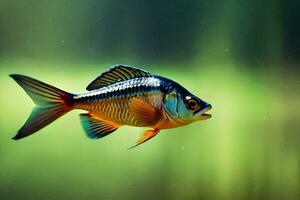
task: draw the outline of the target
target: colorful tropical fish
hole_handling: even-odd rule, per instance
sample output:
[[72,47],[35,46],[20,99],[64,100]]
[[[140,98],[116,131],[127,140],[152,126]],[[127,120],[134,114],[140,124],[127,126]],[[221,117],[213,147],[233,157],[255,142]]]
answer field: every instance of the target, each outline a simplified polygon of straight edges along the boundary
[[199,98],[193,95],[179,84],[169,79],[160,76],[154,75],[146,71],[128,66],[118,65],[103,73],[87,86],[88,92],[81,94],[72,94],[27,76],[15,74],[10,75],[25,91],[32,99],[37,106],[33,110],[26,122],[13,139],[17,140],[30,135],[49,124],[64,114],[72,110],[77,109],[85,110],[89,112],[80,115],[81,121],[88,136],[93,139],[101,138],[113,132],[122,126],[127,125],[139,127],[149,127],[153,129],[145,131],[137,142],[134,147],[148,140],[158,134],[161,129],[165,129],[177,127],[189,124],[195,121],[209,119],[211,115],[205,113],[211,109],[211,105],[203,101]]

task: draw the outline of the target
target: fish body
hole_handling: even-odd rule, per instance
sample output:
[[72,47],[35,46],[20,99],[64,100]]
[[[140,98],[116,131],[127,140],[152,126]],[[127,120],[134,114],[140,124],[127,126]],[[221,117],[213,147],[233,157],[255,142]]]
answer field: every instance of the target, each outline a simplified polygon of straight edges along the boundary
[[137,78],[120,82],[98,89],[82,94],[74,96],[75,108],[85,110],[95,113],[103,118],[121,125],[127,125],[141,127],[145,126],[133,115],[130,109],[131,105],[131,101],[133,98],[137,98],[143,101],[143,102],[151,104],[155,108],[159,110],[162,108],[163,92],[161,86],[161,82],[158,78],[150,77],[141,78]]
[[144,132],[141,137],[133,147],[138,145],[148,140],[158,134],[161,129],[173,128],[189,124],[195,121],[207,119],[212,116],[205,113],[211,109],[211,105],[193,95],[183,87],[177,83],[167,78],[152,74],[146,71],[132,67],[123,65],[117,65],[103,73],[92,82],[87,88],[88,92],[80,94],[71,94],[37,80],[21,75],[10,75],[18,82],[38,106],[34,109],[30,117],[14,138],[19,139],[29,135],[37,131],[53,121],[62,115],[74,109],[85,110],[89,112],[80,115],[83,126],[88,136],[95,139],[103,137],[113,132],[124,125],[140,127],[148,127],[153,128]]

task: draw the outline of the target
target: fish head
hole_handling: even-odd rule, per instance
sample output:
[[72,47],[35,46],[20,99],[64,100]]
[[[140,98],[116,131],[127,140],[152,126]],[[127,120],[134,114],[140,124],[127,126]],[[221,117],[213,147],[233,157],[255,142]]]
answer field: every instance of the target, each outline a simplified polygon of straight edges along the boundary
[[205,113],[208,111],[212,109],[212,108],[211,104],[207,103],[196,96],[190,94],[190,95],[181,96],[179,97],[178,112],[181,119],[193,122],[193,121],[204,120],[211,118],[211,114]]
[[177,86],[179,87],[174,87],[170,92],[165,95],[164,106],[165,111],[167,112],[168,116],[172,120],[181,124],[187,124],[191,123],[195,121],[204,120],[211,118],[211,114],[205,113],[208,111],[212,109],[212,108],[211,104],[207,103],[189,92],[181,86]]

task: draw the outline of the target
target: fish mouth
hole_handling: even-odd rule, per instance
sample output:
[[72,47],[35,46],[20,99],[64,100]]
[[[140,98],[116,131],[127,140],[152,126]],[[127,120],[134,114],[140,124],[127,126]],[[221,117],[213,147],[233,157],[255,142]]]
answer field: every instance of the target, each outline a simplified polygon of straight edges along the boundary
[[208,119],[212,117],[212,115],[210,114],[205,113],[201,115],[200,118],[202,120]]
[[205,113],[212,109],[212,106],[210,104],[206,104],[208,105],[198,113],[200,120],[205,120],[210,118],[213,116],[211,114]]

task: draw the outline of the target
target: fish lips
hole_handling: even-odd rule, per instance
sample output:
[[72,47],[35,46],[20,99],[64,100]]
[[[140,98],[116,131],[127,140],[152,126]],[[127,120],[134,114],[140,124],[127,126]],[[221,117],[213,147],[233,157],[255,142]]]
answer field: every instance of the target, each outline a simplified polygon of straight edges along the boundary
[[199,110],[196,114],[197,115],[199,120],[204,120],[208,119],[212,117],[212,115],[207,113],[206,112],[212,109],[212,105],[210,104],[205,104],[203,108]]

